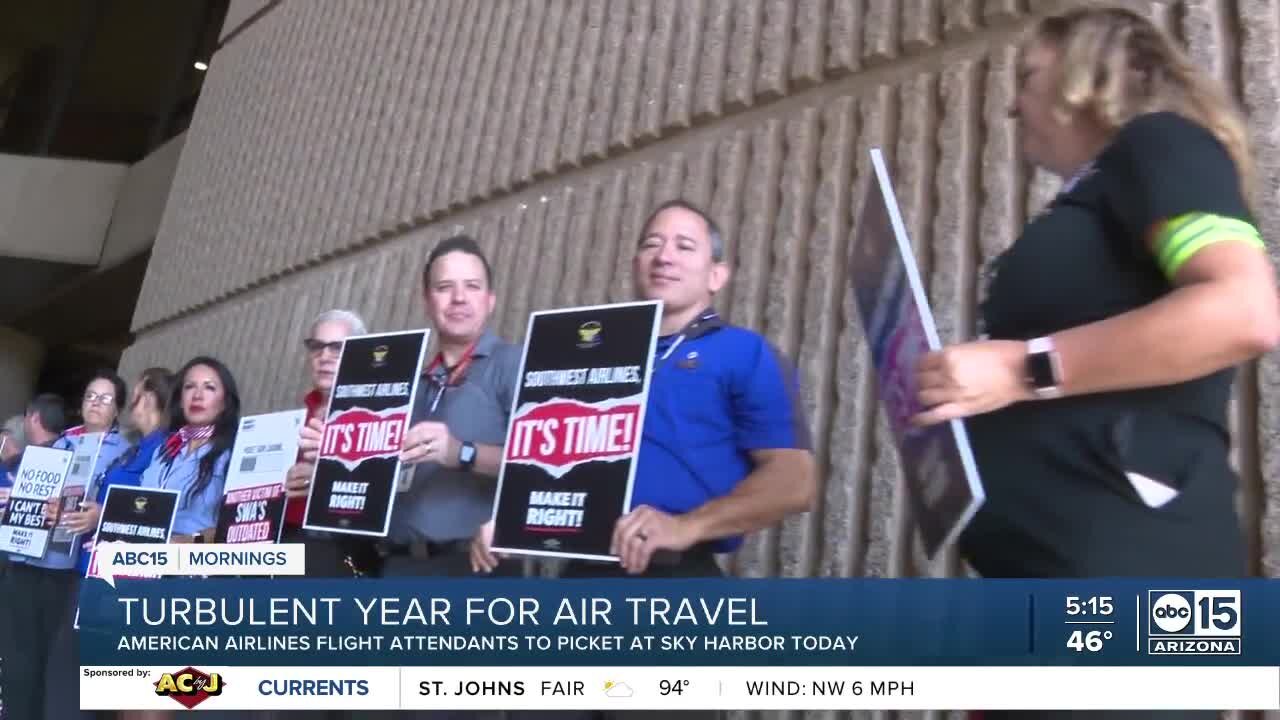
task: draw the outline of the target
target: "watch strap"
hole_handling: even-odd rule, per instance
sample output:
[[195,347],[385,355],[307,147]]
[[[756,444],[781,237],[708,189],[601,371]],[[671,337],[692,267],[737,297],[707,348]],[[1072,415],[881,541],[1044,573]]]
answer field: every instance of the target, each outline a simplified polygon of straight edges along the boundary
[[1048,335],[1028,340],[1026,362],[1026,381],[1031,390],[1040,398],[1045,399],[1060,397],[1062,378],[1060,359],[1052,339]]
[[459,465],[464,470],[471,470],[474,466],[477,456],[477,450],[475,444],[469,441],[465,441],[461,443],[459,451]]

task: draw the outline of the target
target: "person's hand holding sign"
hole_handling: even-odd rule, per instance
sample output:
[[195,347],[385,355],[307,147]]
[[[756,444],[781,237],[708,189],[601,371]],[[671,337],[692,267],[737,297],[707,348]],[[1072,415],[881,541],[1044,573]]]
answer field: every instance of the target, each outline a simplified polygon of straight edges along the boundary
[[911,420],[916,426],[926,426],[994,411],[1016,402],[1034,398],[1023,378],[1027,345],[1016,341],[989,340],[956,344],[928,354],[921,358],[916,370],[918,401],[925,409]]
[[306,497],[309,491],[310,484],[314,471],[314,463],[303,461],[294,464],[286,473],[285,488],[287,498]]
[[452,435],[444,422],[424,421],[413,426],[406,432],[400,457],[401,463],[414,464],[426,462],[434,462],[448,468],[458,468],[459,443]]
[[313,464],[317,459],[323,436],[323,422],[318,418],[312,418],[300,429],[299,438],[299,454],[304,462]]
[[494,533],[494,524],[491,520],[481,525],[476,531],[472,540],[470,550],[471,565],[473,572],[482,573],[489,573],[496,569],[500,559],[490,551]]
[[695,530],[684,516],[672,515],[643,504],[621,517],[615,527],[610,552],[620,558],[622,568],[632,574],[643,573],[648,567],[655,552],[661,550],[682,552],[698,542]]
[[299,438],[299,454],[302,460],[294,464],[286,473],[285,482],[286,498],[306,497],[309,491],[310,484],[323,435],[323,423],[317,418],[313,418],[300,429]]
[[92,531],[97,527],[101,507],[95,502],[83,502],[81,510],[69,512],[61,518],[61,526],[73,534],[81,534]]
[[61,513],[61,497],[53,497],[46,500],[45,515],[45,524],[46,528],[51,529],[57,526]]

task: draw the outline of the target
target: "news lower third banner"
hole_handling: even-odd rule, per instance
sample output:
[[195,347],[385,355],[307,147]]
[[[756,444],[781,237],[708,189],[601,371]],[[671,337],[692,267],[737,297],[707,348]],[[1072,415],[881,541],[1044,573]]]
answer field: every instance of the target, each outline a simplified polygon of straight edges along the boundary
[[84,709],[177,709],[176,704],[203,709],[341,708],[352,709],[694,709],[877,708],[924,709],[1280,709],[1280,587],[1273,582],[905,580],[841,579],[572,580],[524,579],[410,580],[202,579],[86,581],[81,595],[81,702]]

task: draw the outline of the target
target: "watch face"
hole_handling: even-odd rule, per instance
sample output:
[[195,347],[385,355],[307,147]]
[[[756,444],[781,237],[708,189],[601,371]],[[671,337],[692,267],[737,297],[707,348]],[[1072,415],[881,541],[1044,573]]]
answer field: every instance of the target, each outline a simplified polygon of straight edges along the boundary
[[468,443],[462,445],[459,455],[461,462],[468,463],[472,461],[476,453],[474,446]]
[[1027,358],[1028,373],[1030,378],[1031,384],[1034,388],[1049,388],[1057,385],[1050,352],[1038,352],[1029,354]]

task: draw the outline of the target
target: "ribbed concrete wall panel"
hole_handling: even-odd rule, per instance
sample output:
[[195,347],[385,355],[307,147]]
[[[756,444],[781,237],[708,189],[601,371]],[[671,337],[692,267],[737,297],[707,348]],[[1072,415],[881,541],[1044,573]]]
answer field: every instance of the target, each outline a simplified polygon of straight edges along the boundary
[[[870,172],[868,148],[884,150],[942,337],[949,342],[974,335],[986,264],[1015,239],[1023,223],[1057,192],[1058,179],[1025,169],[1009,109],[1014,103],[1018,39],[1037,15],[1079,3],[1047,0],[690,0],[554,0],[310,3],[287,1],[252,5],[215,56],[181,157],[133,324],[140,334],[121,364],[130,375],[153,363],[176,367],[197,352],[221,353],[241,378],[247,410],[294,407],[305,380],[301,337],[315,312],[339,305],[357,310],[376,331],[423,326],[421,267],[433,243],[458,231],[475,234],[490,257],[500,300],[495,326],[507,338],[521,340],[530,310],[631,299],[631,263],[643,220],[657,202],[681,195],[709,208],[723,228],[733,279],[717,302],[729,319],[758,329],[793,358],[803,383],[802,404],[812,430],[822,489],[814,510],[754,538],[732,563],[734,571],[750,575],[955,575],[966,571],[954,553],[930,564],[922,557],[844,271]],[[1280,124],[1279,13],[1273,0],[1131,0],[1125,4],[1166,24],[1187,42],[1193,60],[1227,82],[1247,108],[1259,173],[1255,205],[1272,253],[1280,258]],[[1280,575],[1280,364],[1273,355],[1242,373],[1233,413],[1242,520],[1260,571]]]
[[518,187],[523,186],[532,180],[539,150],[542,146],[555,147],[558,137],[543,137],[544,125],[548,115],[552,92],[558,76],[568,70],[558,65],[557,58],[566,3],[562,0],[554,0],[536,9],[542,20],[540,37],[533,46],[533,62],[529,69],[532,74],[529,78],[530,94],[523,104],[524,109],[515,146],[510,153],[513,161],[512,184]]
[[559,168],[565,131],[566,117],[570,110],[570,100],[578,70],[576,62],[585,33],[584,25],[588,13],[586,0],[566,0],[563,17],[560,22],[558,54],[552,68],[551,87],[547,104],[544,135],[546,139],[536,147],[532,171],[535,178],[550,175]]

